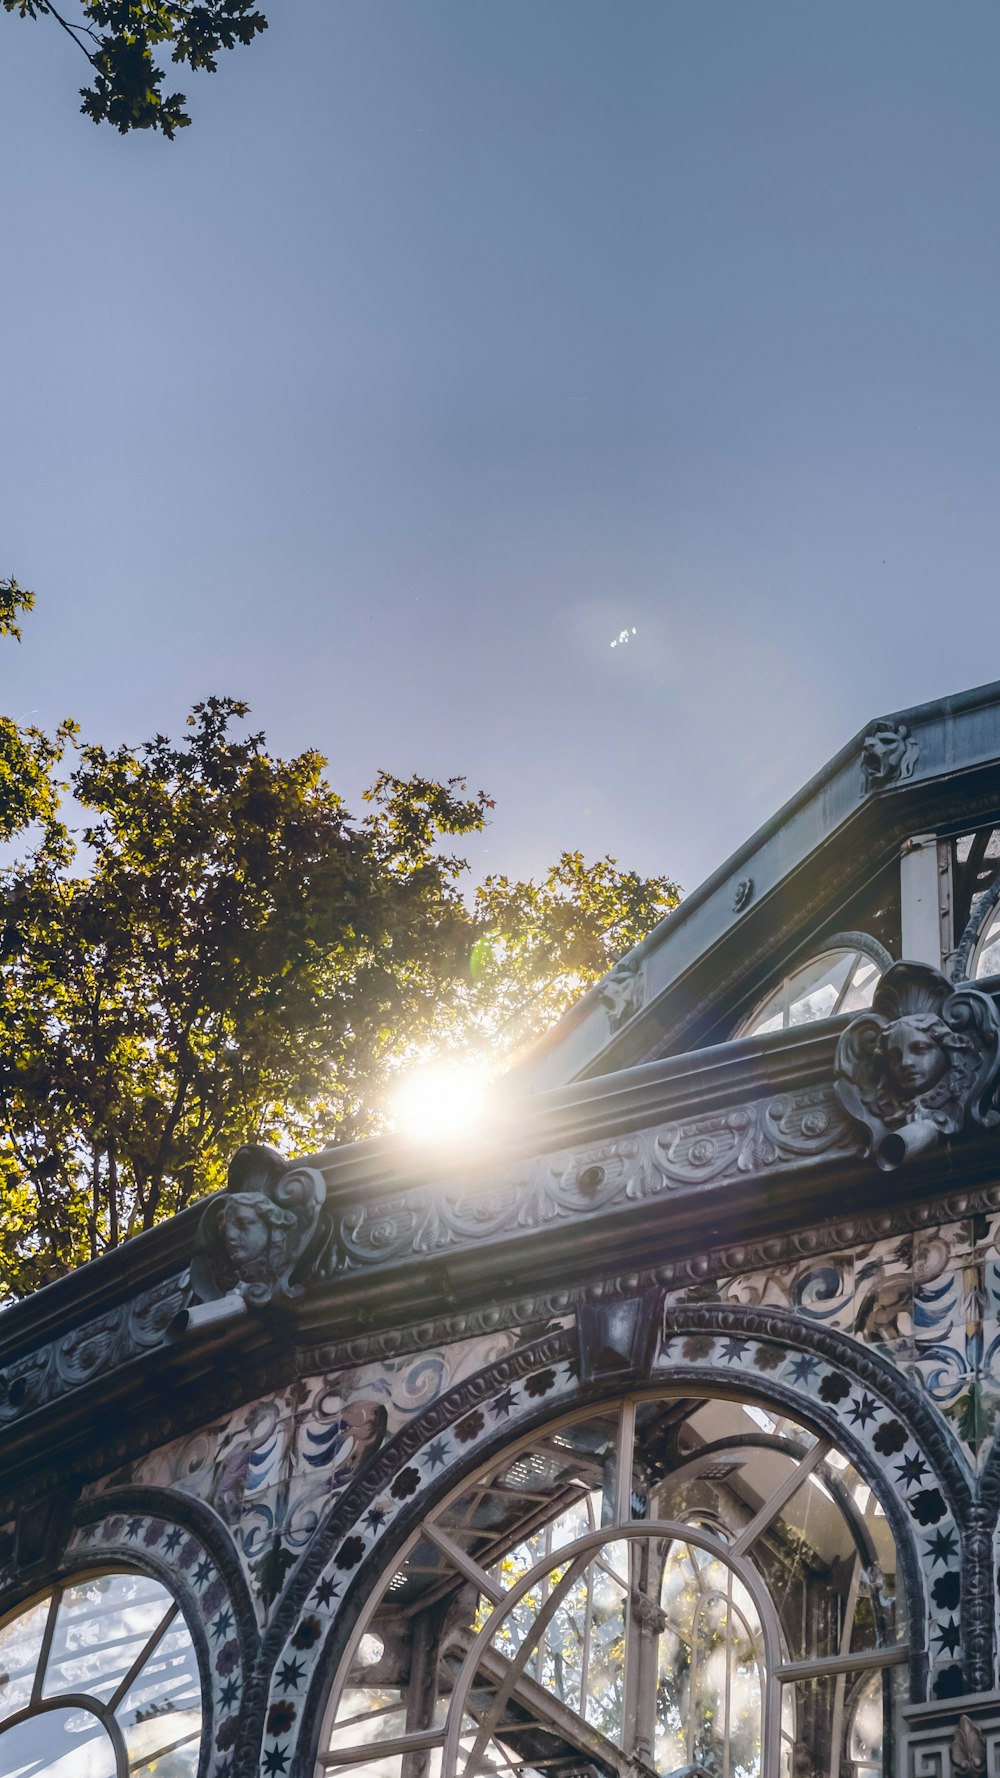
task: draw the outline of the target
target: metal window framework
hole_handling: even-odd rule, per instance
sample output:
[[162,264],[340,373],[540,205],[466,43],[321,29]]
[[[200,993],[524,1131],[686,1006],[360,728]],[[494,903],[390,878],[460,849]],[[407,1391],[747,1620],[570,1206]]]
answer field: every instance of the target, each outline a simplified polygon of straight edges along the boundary
[[[633,1520],[631,1513],[636,1408],[640,1401],[663,1396],[646,1390],[619,1401],[613,1520],[553,1550],[548,1535],[542,1557],[507,1590],[437,1522],[477,1482],[465,1476],[406,1539],[392,1568],[397,1574],[422,1538],[430,1541],[457,1574],[474,1585],[490,1608],[470,1644],[454,1686],[443,1725],[376,1741],[341,1746],[319,1754],[318,1771],[325,1774],[397,1755],[441,1750],[441,1778],[466,1778],[545,1763],[513,1757],[485,1757],[494,1732],[503,1755],[501,1727],[505,1704],[513,1697],[527,1704],[535,1719],[564,1733],[569,1709],[527,1674],[528,1661],[540,1650],[547,1627],[564,1598],[609,1543],[659,1540],[665,1550],[679,1542],[715,1558],[746,1588],[759,1619],[762,1660],[762,1778],[777,1778],[781,1766],[783,1689],[798,1682],[834,1678],[834,1730],[830,1778],[837,1778],[847,1676],[904,1665],[909,1656],[904,1641],[852,1652],[850,1645],[854,1612],[846,1609],[836,1655],[792,1660],[784,1649],[779,1618],[762,1573],[749,1558],[750,1549],[812,1474],[819,1476],[833,1445],[818,1438],[732,1543],[686,1520]],[[542,1605],[512,1662],[492,1648],[501,1621],[536,1587]],[[339,1667],[327,1717],[327,1741],[336,1725],[336,1703],[351,1671],[358,1646],[387,1589],[375,1588],[362,1610]],[[469,1699],[474,1680],[485,1664],[493,1669],[499,1687],[495,1702],[471,1731]],[[626,1693],[635,1691],[635,1636],[630,1622],[626,1645]],[[579,1409],[547,1424],[543,1437],[581,1420]],[[521,1451],[537,1448],[539,1433],[521,1440],[503,1459],[510,1465]],[[859,1553],[852,1571],[849,1596],[855,1599],[863,1577]],[[597,1734],[582,1716],[577,1719],[582,1747]],[[584,1657],[590,1645],[590,1590],[588,1586]],[[628,1752],[610,1761],[624,1772],[630,1761]],[[480,1491],[488,1489],[496,1467],[480,1483]],[[581,1670],[581,1692],[587,1685],[586,1661]]]
[[27,1720],[70,1709],[84,1710],[101,1723],[115,1755],[115,1778],[140,1778],[152,1768],[150,1764],[200,1740],[201,1726],[156,1751],[130,1760],[122,1729],[115,1714],[175,1620],[182,1615],[177,1602],[171,1602],[144,1643],[140,1651],[107,1702],[84,1690],[65,1691],[43,1696],[60,1604],[67,1591],[110,1574],[134,1575],[140,1579],[150,1578],[140,1571],[115,1568],[106,1568],[73,1575],[16,1607],[0,1623],[0,1630],[49,1600],[49,1606],[35,1667],[30,1698],[23,1707],[0,1720],[0,1737]]

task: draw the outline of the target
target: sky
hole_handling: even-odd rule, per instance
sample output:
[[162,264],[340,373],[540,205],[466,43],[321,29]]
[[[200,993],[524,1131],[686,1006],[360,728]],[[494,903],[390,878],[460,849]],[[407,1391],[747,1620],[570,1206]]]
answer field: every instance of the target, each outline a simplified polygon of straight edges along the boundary
[[182,729],[187,707],[214,692],[246,697],[277,751],[319,747],[351,808],[378,770],[466,777],[497,802],[474,868],[537,875],[566,847],[695,886],[869,718],[1000,676],[1000,9],[993,0],[836,0],[263,0],[271,29],[208,76],[179,75],[195,120],[174,142],[95,127],[77,111],[84,60],[55,25],[0,14],[0,568],[37,592],[23,643],[0,652],[0,709],[48,727],[68,713],[109,744]]

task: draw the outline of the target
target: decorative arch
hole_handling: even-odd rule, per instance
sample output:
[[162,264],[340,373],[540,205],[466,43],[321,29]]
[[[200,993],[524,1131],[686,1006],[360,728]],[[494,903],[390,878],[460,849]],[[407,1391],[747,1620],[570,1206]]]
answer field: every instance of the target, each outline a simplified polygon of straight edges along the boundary
[[202,1751],[197,1778],[233,1778],[244,1684],[258,1654],[259,1638],[253,1604],[233,1545],[217,1517],[200,1503],[155,1488],[123,1487],[79,1503],[73,1515],[70,1530],[53,1577],[60,1580],[89,1566],[114,1565],[138,1569],[162,1581],[181,1608],[197,1651],[202,1693]]
[[[711,1303],[667,1307],[656,1355],[640,1376],[613,1376],[582,1383],[576,1330],[555,1332],[499,1360],[440,1399],[377,1454],[340,1500],[291,1580],[262,1650],[257,1677],[247,1696],[248,1713],[255,1715],[265,1772],[284,1772],[296,1753],[305,1774],[323,1710],[325,1694],[371,1580],[383,1572],[422,1514],[471,1470],[543,1421],[582,1404],[607,1402],[642,1384],[676,1387],[679,1395],[704,1391],[772,1403],[834,1439],[879,1498],[897,1540],[909,1604],[912,1649],[911,1694],[922,1698],[931,1667],[936,1696],[958,1695],[992,1657],[992,1635],[983,1646],[984,1625],[957,1618],[963,1539],[973,1497],[972,1479],[959,1445],[925,1398],[885,1361],[842,1334],[799,1321],[793,1314]],[[257,1771],[248,1743],[245,1772]],[[966,1676],[962,1667],[962,1628],[966,1630]]]

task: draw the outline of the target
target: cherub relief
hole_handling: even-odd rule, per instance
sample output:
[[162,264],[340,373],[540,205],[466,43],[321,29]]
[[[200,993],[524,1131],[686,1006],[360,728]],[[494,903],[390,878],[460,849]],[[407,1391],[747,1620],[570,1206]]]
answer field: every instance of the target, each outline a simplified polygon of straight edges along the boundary
[[869,1147],[881,1168],[890,1169],[935,1145],[943,1136],[955,1134],[969,1121],[989,1128],[1000,1120],[989,1101],[1000,1064],[1000,1025],[992,1000],[973,988],[954,989],[944,976],[926,964],[899,962],[886,971],[875,992],[871,1010],[858,1015],[840,1037],[835,1060],[835,1090],[846,1111],[868,1133]]
[[320,1216],[326,1193],[324,1176],[313,1168],[291,1166],[277,1150],[258,1144],[239,1149],[230,1166],[228,1187],[209,1202],[199,1228],[191,1270],[193,1287],[204,1302],[225,1296],[242,1296],[248,1306],[266,1304],[281,1296],[295,1296],[301,1289],[296,1272],[323,1247],[325,1232]]

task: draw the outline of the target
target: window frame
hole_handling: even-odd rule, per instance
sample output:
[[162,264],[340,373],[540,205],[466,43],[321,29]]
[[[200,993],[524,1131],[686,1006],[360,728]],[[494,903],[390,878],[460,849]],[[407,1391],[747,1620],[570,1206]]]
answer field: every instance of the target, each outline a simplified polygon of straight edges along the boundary
[[[825,1019],[805,1021],[802,1027],[789,1024],[789,989],[793,979],[812,963],[821,961],[825,957],[846,952],[857,953],[875,963],[880,977],[893,964],[893,958],[886,948],[868,934],[858,931],[833,932],[802,953],[795,962],[788,964],[779,980],[756,999],[750,1011],[740,1018],[732,1034],[735,1039],[764,1035],[775,1036],[809,1026],[823,1024],[840,1015],[839,1008],[849,992],[858,962],[852,965],[832,1011]],[[762,1033],[753,1028],[767,1006],[781,995],[781,1024],[772,1032]]]
[[[101,1724],[114,1751],[117,1778],[142,1778],[152,1761],[162,1759],[198,1738],[198,1768],[203,1764],[205,1719],[203,1675],[197,1640],[175,1593],[160,1574],[141,1566],[122,1561],[102,1563],[94,1567],[74,1568],[32,1591],[0,1613],[0,1633],[36,1607],[48,1603],[45,1624],[35,1663],[30,1697],[26,1703],[5,1717],[0,1714],[0,1738],[23,1722],[61,1710],[77,1709],[85,1711]],[[107,1701],[83,1689],[48,1694],[44,1691],[61,1602],[69,1590],[115,1575],[150,1581],[161,1589],[169,1603]],[[115,1713],[157,1652],[157,1648],[179,1620],[189,1639],[198,1680],[198,1727],[171,1744],[152,1752],[137,1765],[130,1758],[123,1728]]]

